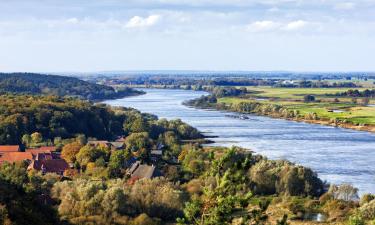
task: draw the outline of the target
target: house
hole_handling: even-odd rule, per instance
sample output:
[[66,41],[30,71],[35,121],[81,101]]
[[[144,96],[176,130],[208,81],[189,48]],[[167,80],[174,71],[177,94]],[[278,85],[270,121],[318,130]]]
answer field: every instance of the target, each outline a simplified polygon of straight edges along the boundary
[[161,176],[161,174],[159,170],[153,165],[142,164],[140,163],[142,162],[138,161],[132,165],[127,174],[133,179],[131,180],[136,180],[144,178],[150,179],[152,178]]
[[21,150],[19,145],[0,145],[0,155],[1,153],[10,152],[20,152]]
[[61,159],[61,157],[60,153],[53,152],[51,153],[38,153],[35,155],[33,154],[34,159],[37,160],[50,160]]
[[111,150],[115,150],[122,149],[124,147],[124,143],[122,142],[117,141],[113,142],[111,142],[103,140],[98,140],[100,141],[88,141],[88,143],[86,144],[93,146],[93,147],[104,146],[111,149]]
[[61,175],[63,175],[64,171],[68,169],[69,169],[69,165],[65,160],[61,159],[42,159],[38,160],[32,160],[32,161],[28,167],[28,170],[35,170],[42,171],[43,174],[50,173],[55,173]]
[[34,155],[36,155],[40,153],[49,153],[47,154],[55,153],[56,151],[56,147],[54,146],[46,146],[37,148],[26,149],[25,152],[29,152],[33,154]]
[[30,162],[32,161],[34,157],[33,156],[30,152],[5,152],[0,155],[0,164],[2,164],[4,162],[14,163],[15,162],[26,161]]
[[55,146],[41,146],[43,147],[35,148],[28,149],[24,150],[27,152],[29,151],[36,152],[55,152],[57,150]]

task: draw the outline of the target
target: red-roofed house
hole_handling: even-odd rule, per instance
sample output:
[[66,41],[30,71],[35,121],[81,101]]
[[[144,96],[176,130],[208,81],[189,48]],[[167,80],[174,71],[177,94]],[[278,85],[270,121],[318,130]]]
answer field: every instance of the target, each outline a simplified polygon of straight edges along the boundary
[[17,145],[0,145],[0,153],[11,152],[20,152],[20,147]]
[[36,169],[34,170],[42,171],[43,174],[48,173],[55,173],[61,175],[63,175],[64,171],[70,168],[69,167],[68,163],[65,160],[61,159],[53,159],[51,160],[33,160],[29,166],[28,169],[29,170]]
[[41,153],[49,153],[54,152],[56,151],[56,147],[54,146],[43,146],[45,147],[33,148],[24,150],[27,152],[30,152],[34,154]]
[[27,161],[31,162],[33,159],[33,155],[29,152],[5,152],[0,155],[0,164],[6,161],[7,162],[12,163],[26,160]]
[[53,152],[51,153],[41,153],[33,154],[34,159],[37,160],[48,160],[61,159],[61,157],[59,153]]

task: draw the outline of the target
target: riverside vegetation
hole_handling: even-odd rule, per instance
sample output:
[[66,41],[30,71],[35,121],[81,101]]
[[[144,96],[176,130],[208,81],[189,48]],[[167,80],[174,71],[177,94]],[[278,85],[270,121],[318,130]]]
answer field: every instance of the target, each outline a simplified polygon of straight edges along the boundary
[[209,96],[203,96],[199,99],[191,100],[186,104],[198,107],[213,107],[222,110],[226,110],[244,113],[251,113],[292,120],[308,122],[354,129],[375,132],[375,107],[370,106],[374,100],[371,94],[374,91],[365,88],[352,90],[353,89],[333,88],[282,88],[260,87],[243,87],[239,88],[231,87],[209,87],[205,89],[213,93]]
[[[25,147],[47,145],[55,145],[63,158],[73,166],[64,172],[64,176],[27,170],[27,162],[11,163],[3,163],[0,167],[0,224],[122,224],[138,225],[161,224],[279,224],[316,224],[310,217],[323,216],[326,223],[359,225],[373,223],[375,219],[375,195],[365,195],[358,201],[357,189],[349,185],[329,185],[319,179],[311,169],[282,160],[271,160],[239,148],[221,148],[205,147],[201,145],[203,136],[194,128],[178,120],[169,121],[128,108],[106,106],[70,97],[23,95],[7,94],[0,96],[0,123],[1,144],[21,144]],[[126,174],[130,163],[134,158],[145,164],[153,164],[164,176],[151,179],[133,179]],[[104,145],[91,146],[87,141],[96,139],[115,140],[121,135],[124,146],[120,149],[112,149]],[[160,160],[153,160],[151,150],[163,145],[163,152]],[[244,89],[232,89],[224,91],[225,95],[241,95],[248,92]]]

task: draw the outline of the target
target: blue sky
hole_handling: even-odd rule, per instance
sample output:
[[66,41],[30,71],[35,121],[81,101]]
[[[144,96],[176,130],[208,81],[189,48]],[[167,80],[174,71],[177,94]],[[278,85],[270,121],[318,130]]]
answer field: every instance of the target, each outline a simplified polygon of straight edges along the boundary
[[333,71],[375,71],[375,0],[351,0],[347,1],[329,0],[104,0],[0,0],[0,71],[68,72],[73,71],[82,72],[110,70],[248,70]]

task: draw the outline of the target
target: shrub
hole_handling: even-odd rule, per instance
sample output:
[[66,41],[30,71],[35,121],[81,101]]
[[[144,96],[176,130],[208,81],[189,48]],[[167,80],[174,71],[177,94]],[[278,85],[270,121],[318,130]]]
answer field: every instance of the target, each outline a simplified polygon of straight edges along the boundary
[[371,220],[375,219],[375,200],[370,201],[372,202],[367,203],[362,206],[361,206],[359,210],[361,215],[364,219]]
[[365,204],[370,202],[371,201],[375,199],[375,195],[370,194],[366,194],[362,196],[360,200],[360,204],[361,206]]

